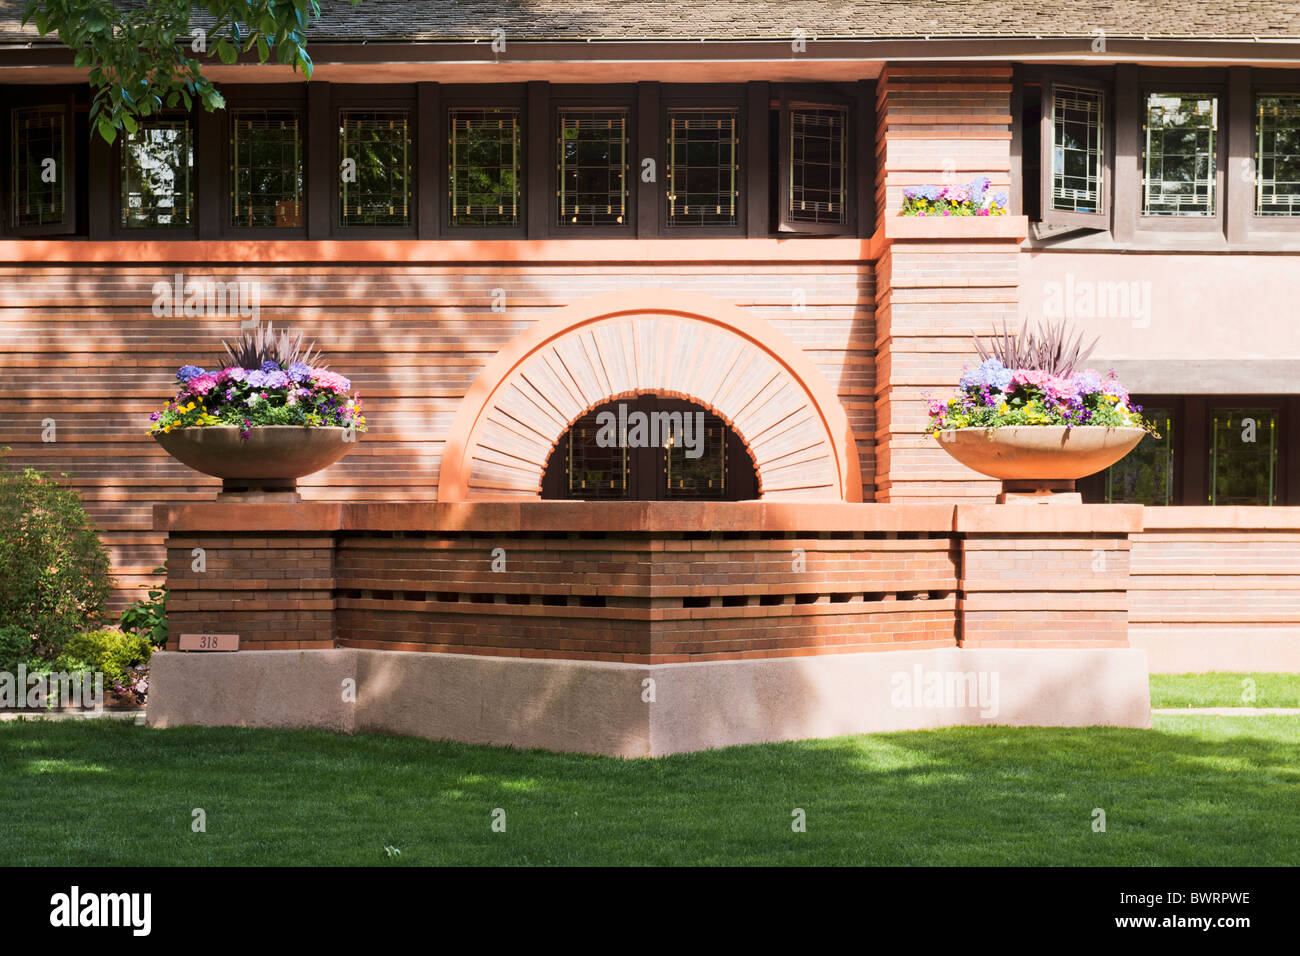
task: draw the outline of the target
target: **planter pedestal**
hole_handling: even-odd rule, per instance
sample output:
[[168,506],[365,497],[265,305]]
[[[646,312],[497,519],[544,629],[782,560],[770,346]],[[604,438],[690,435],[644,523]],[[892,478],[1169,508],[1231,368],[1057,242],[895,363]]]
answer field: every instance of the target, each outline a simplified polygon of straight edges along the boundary
[[1075,490],[1076,482],[1072,480],[1035,480],[1018,479],[1002,481],[1002,492],[997,499],[997,504],[1029,504],[1078,505],[1082,504],[1081,494]]
[[296,479],[252,479],[224,478],[222,482],[222,490],[217,497],[217,501],[271,503],[298,503],[302,499],[296,488]]

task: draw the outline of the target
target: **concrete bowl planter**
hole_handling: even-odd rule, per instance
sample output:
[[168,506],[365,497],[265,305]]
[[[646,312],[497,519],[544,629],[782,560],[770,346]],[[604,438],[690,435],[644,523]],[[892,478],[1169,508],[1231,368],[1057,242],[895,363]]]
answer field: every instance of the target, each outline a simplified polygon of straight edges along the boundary
[[215,425],[176,429],[166,434],[153,435],[161,447],[177,460],[199,472],[223,479],[227,490],[262,487],[292,489],[296,479],[323,469],[344,457],[361,437],[356,430],[333,427],[281,426],[257,426],[251,428],[247,439],[241,439],[238,426]]
[[948,429],[938,433],[939,446],[955,459],[973,470],[1005,482],[1050,483],[1068,483],[1103,470],[1121,459],[1138,444],[1146,433],[1143,428],[1127,427],[1046,425]]

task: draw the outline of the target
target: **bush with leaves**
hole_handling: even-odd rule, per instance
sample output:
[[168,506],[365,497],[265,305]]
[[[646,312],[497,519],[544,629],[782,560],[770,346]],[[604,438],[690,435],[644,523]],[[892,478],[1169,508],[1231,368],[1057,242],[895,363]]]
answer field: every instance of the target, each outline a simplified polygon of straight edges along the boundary
[[33,469],[14,470],[0,454],[0,627],[18,627],[34,638],[36,656],[53,657],[74,634],[100,624],[104,607],[112,588],[109,559],[76,491]]
[[143,696],[147,688],[147,666],[153,649],[149,641],[140,636],[112,628],[79,633],[66,643],[62,656],[64,660],[80,662],[85,669],[103,674],[105,689],[116,696],[126,696],[143,702]]
[[[148,590],[148,598],[139,600],[122,611],[118,623],[123,630],[133,633],[148,641],[152,647],[161,649],[165,646],[167,638],[166,603],[167,593],[165,584],[156,586],[144,585]],[[154,569],[154,574],[164,576],[165,581],[166,565]]]

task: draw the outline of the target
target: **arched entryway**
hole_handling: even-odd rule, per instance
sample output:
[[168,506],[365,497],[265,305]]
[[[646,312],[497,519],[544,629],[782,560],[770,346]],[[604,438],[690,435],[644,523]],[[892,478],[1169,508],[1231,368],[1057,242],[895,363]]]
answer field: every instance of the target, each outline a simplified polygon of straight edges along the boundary
[[757,471],[741,439],[721,418],[696,403],[647,395],[608,403],[585,414],[568,429],[554,448],[543,473],[542,498],[550,500],[609,500],[738,501],[758,498]]
[[509,343],[488,364],[463,399],[445,445],[439,479],[440,501],[539,499],[542,495],[543,475],[555,449],[574,423],[604,403],[650,395],[691,402],[723,421],[743,445],[754,464],[759,496],[765,499],[860,501],[862,492],[857,452],[848,420],[832,389],[801,349],[769,325],[737,307],[706,296],[652,289],[607,294],[552,312]]

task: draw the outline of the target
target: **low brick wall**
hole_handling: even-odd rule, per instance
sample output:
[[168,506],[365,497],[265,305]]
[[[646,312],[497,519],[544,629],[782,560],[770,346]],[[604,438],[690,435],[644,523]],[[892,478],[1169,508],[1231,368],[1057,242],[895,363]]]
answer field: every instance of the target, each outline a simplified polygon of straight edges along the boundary
[[1133,645],[1147,650],[1153,672],[1258,671],[1300,671],[1300,508],[1172,507],[1146,509],[1142,534],[1133,536],[1130,602],[1130,637]]
[[[238,633],[244,650],[351,648],[651,664],[770,658],[956,646],[1090,648],[1127,646],[1127,536],[1140,529],[1141,508],[1122,506],[996,506],[733,503],[727,504],[543,502],[368,505],[222,503],[158,508],[156,523],[169,534],[169,647],[175,649],[182,633]],[[205,570],[195,570],[194,549],[202,549]]]

